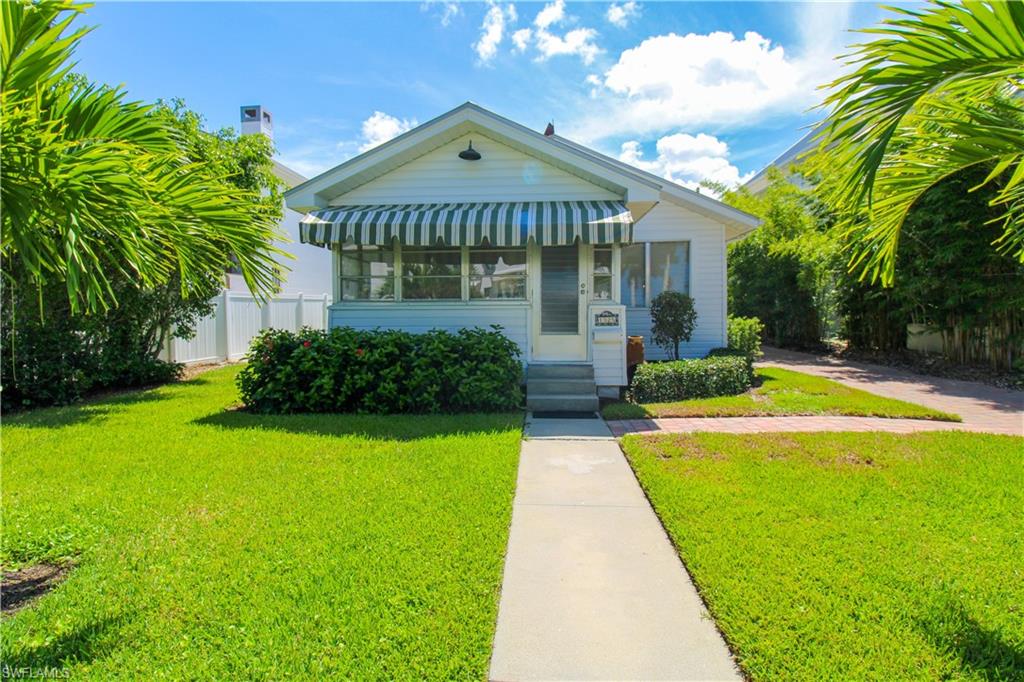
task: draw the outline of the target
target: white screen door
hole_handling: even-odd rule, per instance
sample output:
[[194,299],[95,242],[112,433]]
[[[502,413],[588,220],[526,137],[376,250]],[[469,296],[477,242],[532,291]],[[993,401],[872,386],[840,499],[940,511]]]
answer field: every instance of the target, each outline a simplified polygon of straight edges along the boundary
[[584,254],[578,244],[566,246],[545,246],[540,249],[538,288],[540,293],[536,298],[534,317],[534,350],[533,355],[535,360],[561,360],[566,361],[587,359],[585,310],[587,299]]

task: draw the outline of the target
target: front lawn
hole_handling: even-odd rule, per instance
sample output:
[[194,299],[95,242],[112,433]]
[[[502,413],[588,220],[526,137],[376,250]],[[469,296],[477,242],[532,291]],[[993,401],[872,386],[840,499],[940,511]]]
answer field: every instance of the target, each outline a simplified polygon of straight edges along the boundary
[[614,403],[605,406],[602,411],[604,418],[611,420],[675,417],[793,416],[798,415],[833,415],[928,419],[948,421],[961,421],[958,416],[903,401],[882,397],[820,377],[775,367],[763,367],[756,370],[756,387],[741,395],[648,404]]
[[3,420],[3,515],[2,559],[4,570],[42,562],[75,564],[66,581],[34,605],[4,619],[1,638],[5,667],[70,666],[73,672],[100,678],[314,679],[483,678],[487,672],[515,485],[521,414],[438,417],[322,415],[267,417],[223,410],[237,400],[233,367],[206,373],[189,382],[76,407],[46,410]]
[[910,435],[871,433],[631,436],[623,441],[628,458],[723,633],[752,679],[1007,680],[1024,678],[1024,439],[1004,436],[935,432]]

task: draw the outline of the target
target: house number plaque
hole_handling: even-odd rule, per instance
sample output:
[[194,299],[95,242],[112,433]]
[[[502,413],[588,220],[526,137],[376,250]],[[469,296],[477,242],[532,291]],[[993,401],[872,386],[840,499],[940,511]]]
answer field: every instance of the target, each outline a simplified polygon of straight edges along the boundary
[[612,311],[607,310],[596,313],[594,320],[595,327],[619,327],[619,314]]

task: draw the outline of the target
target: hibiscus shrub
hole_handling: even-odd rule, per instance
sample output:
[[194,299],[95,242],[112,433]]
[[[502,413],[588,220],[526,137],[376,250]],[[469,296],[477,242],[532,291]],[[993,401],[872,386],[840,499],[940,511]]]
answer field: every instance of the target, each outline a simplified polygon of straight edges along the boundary
[[513,410],[522,404],[519,347],[500,332],[500,326],[489,329],[462,329],[455,333],[439,330],[418,334],[393,330],[361,331],[346,327],[325,331],[306,329],[299,331],[265,330],[252,341],[247,363],[237,378],[243,404],[250,410],[266,413],[324,412],[386,413],[423,413]]

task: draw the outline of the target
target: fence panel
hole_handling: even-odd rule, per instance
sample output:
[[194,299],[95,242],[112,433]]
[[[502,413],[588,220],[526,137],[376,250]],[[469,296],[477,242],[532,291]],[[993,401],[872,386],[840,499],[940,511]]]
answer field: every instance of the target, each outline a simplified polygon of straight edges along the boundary
[[325,329],[329,302],[327,294],[310,296],[303,294],[280,295],[261,305],[250,294],[226,291],[213,300],[215,308],[214,314],[198,322],[195,336],[190,340],[174,339],[165,346],[163,357],[167,360],[186,363],[212,362],[243,359],[252,340],[262,329],[273,328],[295,331],[305,326],[317,329]]

